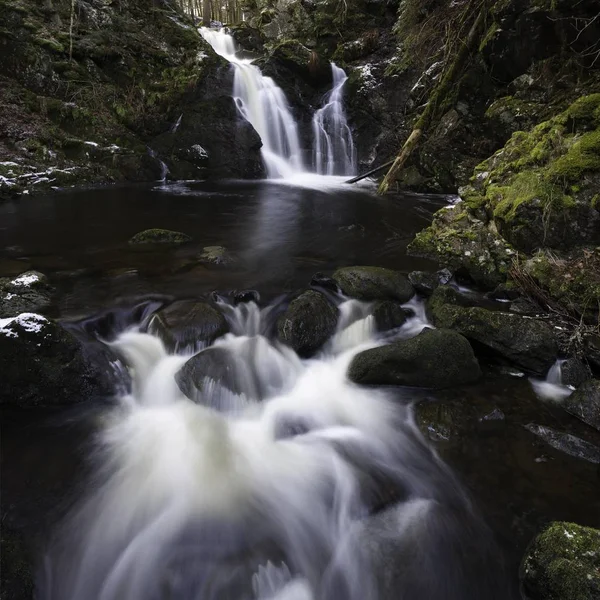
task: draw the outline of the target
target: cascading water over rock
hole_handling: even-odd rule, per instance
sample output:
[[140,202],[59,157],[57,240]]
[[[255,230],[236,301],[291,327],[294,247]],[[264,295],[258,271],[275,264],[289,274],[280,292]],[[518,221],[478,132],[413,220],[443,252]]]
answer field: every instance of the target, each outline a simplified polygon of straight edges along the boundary
[[[410,406],[386,393],[350,384],[345,373],[355,353],[385,342],[375,334],[371,305],[340,299],[338,331],[316,358],[304,361],[269,337],[277,307],[260,308],[252,302],[235,306],[220,303],[232,330],[203,352],[219,349],[237,369],[239,390],[234,403],[226,380],[212,381],[209,371],[194,402],[182,395],[175,378],[190,356],[167,354],[160,338],[133,329],[120,334],[112,344],[133,372],[133,389],[104,413],[93,459],[96,470],[85,497],[64,523],[48,551],[37,595],[42,600],[383,600],[423,598],[430,600],[506,600],[507,596],[491,574],[498,565],[497,556],[486,553],[488,535],[450,471],[428,447],[415,426]],[[397,504],[382,535],[377,517],[367,517],[393,489]],[[411,337],[415,327],[397,330],[396,337]],[[469,547],[476,537],[477,551]],[[266,390],[256,399],[255,390]]]
[[348,125],[343,105],[343,87],[348,78],[344,70],[332,63],[333,87],[326,99],[325,106],[316,111],[312,121],[314,145],[314,154],[315,166],[317,173],[327,175],[350,175],[356,173],[356,152],[352,137],[352,133]]

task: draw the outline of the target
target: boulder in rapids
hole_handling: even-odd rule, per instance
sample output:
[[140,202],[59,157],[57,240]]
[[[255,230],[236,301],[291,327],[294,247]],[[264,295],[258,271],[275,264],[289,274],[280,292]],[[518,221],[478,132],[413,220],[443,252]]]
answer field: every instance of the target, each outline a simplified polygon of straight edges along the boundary
[[382,300],[387,299],[396,300],[402,303],[408,301],[415,293],[414,288],[403,274],[388,268],[364,266],[339,268],[333,275],[334,280],[345,295],[362,300]]
[[520,576],[523,591],[530,600],[597,600],[600,596],[600,530],[568,522],[552,522],[531,542],[521,563]]
[[376,303],[373,309],[373,316],[378,330],[382,332],[399,328],[407,321],[407,314],[402,306],[399,302],[389,300],[385,300]]
[[480,377],[481,371],[468,340],[456,332],[440,329],[425,329],[417,336],[407,340],[399,340],[388,345],[370,349],[360,353],[352,360],[349,369],[349,378],[356,383],[380,385],[400,385],[431,388],[442,388],[474,382]]
[[319,350],[335,332],[338,316],[337,308],[331,304],[323,294],[314,290],[308,290],[293,300],[286,311],[280,318],[278,322],[278,336],[281,341],[292,348],[302,357],[309,357]]
[[488,310],[480,307],[458,305],[457,296],[447,288],[441,287],[434,292],[428,304],[429,312],[435,326],[455,330],[472,342],[507,359],[523,368],[536,373],[544,374],[556,360],[558,349],[557,343],[551,326],[547,323],[529,316],[505,312]]
[[134,245],[158,244],[171,245],[177,245],[190,242],[192,238],[184,233],[175,231],[157,228],[152,228],[137,233],[129,240],[129,244]]
[[591,379],[592,377],[589,367],[579,359],[575,358],[570,358],[563,361],[561,365],[561,383],[564,385],[577,387]]
[[149,323],[148,328],[149,332],[154,334],[161,338],[167,349],[171,351],[187,349],[197,349],[209,344],[229,331],[229,326],[223,314],[207,302],[192,300],[179,300],[154,314]]
[[35,271],[27,271],[12,279],[8,278],[0,278],[0,317],[12,317],[24,312],[33,312],[42,311],[46,309],[50,306],[53,289],[49,284],[46,276],[39,272]]
[[596,379],[590,379],[582,384],[572,395],[565,399],[562,405],[565,410],[589,425],[600,431],[600,380]]
[[[81,341],[54,321],[34,313],[23,313],[16,317],[0,320],[0,370],[2,374],[0,381],[0,404],[22,408],[51,407],[68,405],[112,394],[114,390],[111,369],[115,366],[117,359],[102,364],[91,358]],[[106,355],[111,353],[106,348]]]

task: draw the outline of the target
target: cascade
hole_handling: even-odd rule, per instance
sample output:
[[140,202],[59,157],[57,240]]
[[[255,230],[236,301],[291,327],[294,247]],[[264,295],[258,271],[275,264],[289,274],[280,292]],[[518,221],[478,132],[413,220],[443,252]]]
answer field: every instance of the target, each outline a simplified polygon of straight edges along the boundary
[[545,379],[541,380],[531,377],[530,382],[536,394],[540,399],[555,402],[560,402],[570,396],[573,392],[573,388],[562,383],[562,365],[565,361],[561,359],[557,359],[555,363],[550,368]]
[[327,175],[351,175],[356,173],[356,152],[352,138],[352,133],[348,125],[343,105],[343,87],[348,78],[345,72],[334,63],[331,63],[333,86],[331,91],[326,98],[325,105],[315,112],[312,123],[314,144],[314,154],[315,166],[317,173]]
[[239,58],[236,54],[234,39],[222,30],[201,28],[200,33],[216,52],[232,64],[235,70],[233,96],[238,110],[245,120],[250,122],[261,138],[263,145],[261,152],[269,178],[287,178],[304,171],[304,167],[299,139],[298,128],[283,92],[270,77],[263,76],[259,68],[252,64],[252,60]]

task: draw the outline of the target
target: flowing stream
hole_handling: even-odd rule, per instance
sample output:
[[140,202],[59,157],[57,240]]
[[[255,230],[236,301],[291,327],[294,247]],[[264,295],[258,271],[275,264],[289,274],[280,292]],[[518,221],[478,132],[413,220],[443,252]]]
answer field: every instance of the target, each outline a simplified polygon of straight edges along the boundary
[[[202,27],[200,33],[216,52],[232,64],[235,70],[233,92],[233,98],[242,117],[250,122],[261,138],[263,144],[261,152],[270,179],[292,179],[306,174],[308,170],[304,163],[298,127],[283,91],[270,77],[264,76],[252,60],[237,57],[234,38],[223,30]],[[333,87],[325,100],[325,106],[315,112],[312,125],[314,140],[315,165],[316,173],[322,175],[348,175],[356,173],[356,154],[350,128],[347,123],[342,101],[342,89],[347,78],[344,71],[332,63]]]
[[[94,474],[84,499],[65,521],[48,552],[38,598],[61,600],[237,599],[242,600],[382,600],[424,598],[429,600],[507,598],[491,575],[500,562],[490,549],[488,534],[452,474],[423,440],[413,421],[411,404],[394,402],[387,393],[353,385],[346,378],[347,367],[357,352],[386,342],[376,333],[371,304],[340,298],[338,330],[318,357],[305,361],[271,337],[278,305],[260,308],[252,302],[236,306],[220,303],[232,331],[203,352],[225,351],[229,374],[235,373],[236,393],[226,378],[215,378],[209,370],[194,403],[182,394],[175,377],[190,355],[168,355],[160,338],[144,332],[144,326],[121,332],[111,344],[123,358],[133,377],[133,385],[104,417],[92,460]],[[368,517],[390,493],[397,499],[384,532]],[[427,324],[414,302],[406,307],[415,315],[393,336],[410,337]],[[484,561],[473,571],[465,565],[475,557]],[[476,537],[478,550],[474,553],[468,547]]]

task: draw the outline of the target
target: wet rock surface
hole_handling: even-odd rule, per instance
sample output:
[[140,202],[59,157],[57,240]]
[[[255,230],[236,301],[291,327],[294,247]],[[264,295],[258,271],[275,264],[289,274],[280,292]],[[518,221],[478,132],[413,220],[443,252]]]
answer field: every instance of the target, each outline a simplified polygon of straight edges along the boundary
[[129,241],[129,245],[151,245],[155,244],[174,245],[184,244],[189,242],[193,239],[185,233],[157,228],[145,230],[134,235]]
[[392,270],[379,267],[345,267],[334,272],[333,277],[341,290],[345,295],[362,300],[381,300],[385,299],[396,300],[402,303],[408,301],[414,294],[414,289],[406,277],[400,273]]
[[473,382],[481,376],[480,368],[467,339],[454,331],[426,329],[416,337],[406,340],[400,340],[383,347],[375,348],[359,353],[351,362],[348,373],[351,380],[357,383],[379,385],[401,385],[431,388],[441,388]]
[[308,357],[320,349],[334,333],[337,324],[338,312],[337,308],[330,303],[322,293],[312,290],[308,290],[292,301],[286,311],[280,318],[278,322],[278,336],[281,341],[292,348],[302,357]]
[[46,276],[39,272],[35,271],[27,271],[12,279],[6,278],[0,278],[0,318],[15,316],[24,312],[34,312],[43,311],[50,307],[54,290],[50,285]]
[[590,379],[585,382],[570,396],[564,401],[562,405],[566,411],[580,419],[592,427],[600,431],[600,380],[596,379]]

